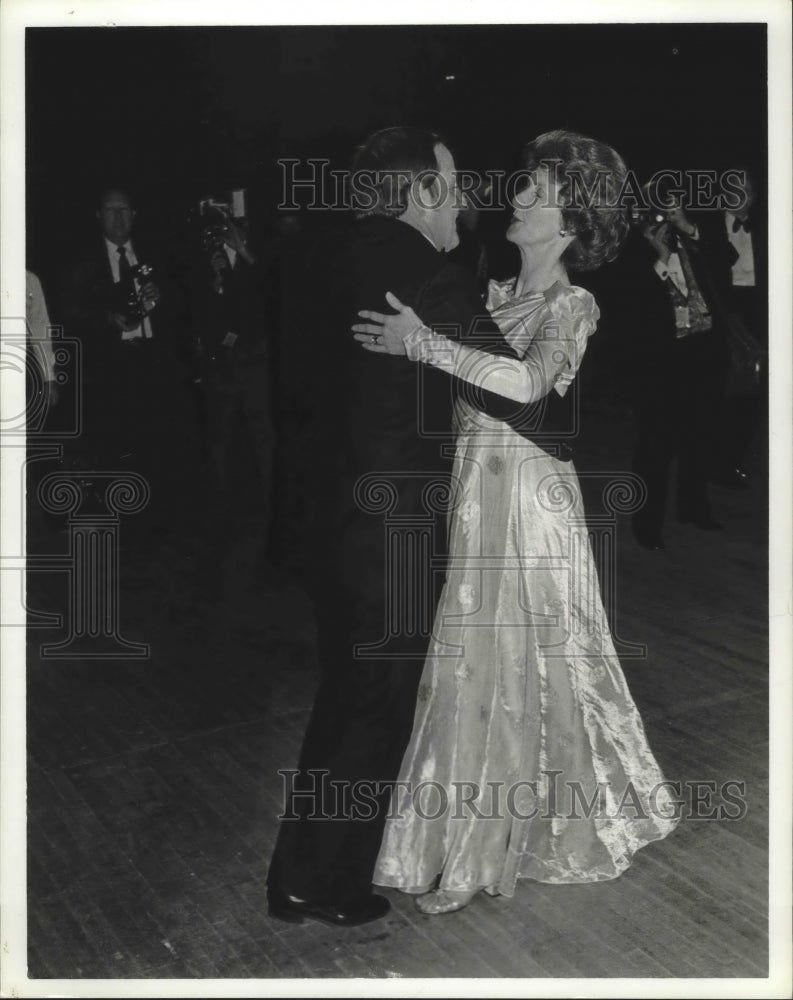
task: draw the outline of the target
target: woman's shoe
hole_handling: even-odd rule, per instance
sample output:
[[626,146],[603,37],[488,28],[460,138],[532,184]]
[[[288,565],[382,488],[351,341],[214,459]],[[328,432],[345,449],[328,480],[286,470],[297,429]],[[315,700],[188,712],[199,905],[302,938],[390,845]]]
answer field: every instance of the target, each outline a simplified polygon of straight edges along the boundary
[[480,890],[461,891],[437,889],[422,896],[418,897],[415,901],[416,908],[421,912],[427,915],[434,915],[454,912],[461,909],[467,905]]

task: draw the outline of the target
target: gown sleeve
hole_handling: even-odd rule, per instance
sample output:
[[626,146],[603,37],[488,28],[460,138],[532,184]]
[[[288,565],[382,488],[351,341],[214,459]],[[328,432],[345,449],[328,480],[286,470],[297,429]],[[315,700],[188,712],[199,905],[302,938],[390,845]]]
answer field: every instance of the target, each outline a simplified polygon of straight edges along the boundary
[[594,332],[599,314],[594,298],[584,289],[557,284],[545,292],[546,309],[535,335],[522,358],[514,360],[507,357],[496,357],[448,338],[422,326],[405,338],[405,347],[409,358],[440,369],[475,386],[523,404],[539,402],[553,387],[561,396],[566,392],[578,369],[588,337]]

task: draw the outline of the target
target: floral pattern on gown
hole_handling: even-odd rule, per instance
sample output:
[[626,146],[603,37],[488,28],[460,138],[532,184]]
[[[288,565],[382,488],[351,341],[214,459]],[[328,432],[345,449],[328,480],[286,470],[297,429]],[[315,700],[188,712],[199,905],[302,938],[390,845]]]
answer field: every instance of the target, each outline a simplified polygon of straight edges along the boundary
[[[455,413],[457,440],[454,474],[459,492],[450,525],[450,560],[419,690],[413,734],[403,762],[374,876],[374,883],[419,893],[435,886],[455,890],[485,889],[494,894],[513,895],[518,877],[554,883],[601,881],[620,876],[639,848],[668,834],[678,822],[675,804],[646,740],[643,724],[629,691],[608,630],[575,469],[460,400]],[[514,297],[514,281],[490,284],[488,306],[510,344],[523,356],[536,337],[561,336],[566,342],[570,368],[560,381],[571,382],[599,315],[594,299],[585,289],[558,284],[546,292]]]

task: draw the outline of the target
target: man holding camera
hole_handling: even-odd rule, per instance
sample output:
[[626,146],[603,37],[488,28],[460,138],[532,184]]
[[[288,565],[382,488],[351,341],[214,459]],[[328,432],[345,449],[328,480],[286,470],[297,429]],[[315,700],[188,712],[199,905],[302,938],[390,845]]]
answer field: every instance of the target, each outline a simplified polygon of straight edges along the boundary
[[132,226],[135,214],[128,198],[123,192],[111,190],[102,197],[99,213],[106,249],[114,284],[114,298],[108,318],[110,323],[120,332],[122,341],[129,341],[141,338],[148,340],[154,339],[150,315],[160,300],[160,289],[149,276],[147,265],[138,262],[131,240]]
[[74,265],[62,286],[62,316],[71,334],[79,338],[83,346],[82,443],[91,463],[103,468],[128,468],[146,475],[158,493],[175,458],[184,455],[184,448],[173,439],[177,429],[185,430],[191,414],[184,392],[177,345],[179,327],[176,298],[162,267],[153,262],[151,252],[132,238],[136,213],[129,195],[120,188],[106,188],[100,196],[96,216],[100,231],[98,239]]
[[708,490],[708,461],[715,441],[715,421],[723,391],[728,362],[724,300],[719,263],[725,249],[707,225],[698,223],[673,193],[653,191],[648,195],[654,210],[635,218],[633,231],[613,275],[614,299],[609,318],[620,343],[622,381],[633,404],[638,429],[632,470],[644,480],[647,491],[646,503],[633,517],[633,533],[639,545],[650,550],[664,549],[663,531],[668,480],[673,459],[677,459],[676,507],[678,521],[708,532],[723,527],[713,516]]
[[233,217],[229,206],[215,207],[208,217],[210,221],[203,230],[204,254],[193,275],[193,331],[200,349],[200,380],[204,411],[204,432],[206,455],[215,499],[224,510],[231,502],[233,477],[232,458],[237,430],[247,432],[262,492],[263,535],[266,539],[271,498],[274,434],[271,410],[271,376],[269,355],[268,276],[262,263],[249,245],[247,217]]

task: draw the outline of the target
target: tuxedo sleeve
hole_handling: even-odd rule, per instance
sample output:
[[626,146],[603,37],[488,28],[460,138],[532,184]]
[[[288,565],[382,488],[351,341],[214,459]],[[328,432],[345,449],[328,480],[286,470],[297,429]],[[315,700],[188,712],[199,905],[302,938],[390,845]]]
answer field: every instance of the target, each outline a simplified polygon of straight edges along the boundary
[[[507,343],[478,293],[474,280],[468,271],[456,264],[448,263],[417,294],[414,310],[425,325],[435,332],[486,354],[517,360],[517,354]],[[506,419],[515,406],[503,397],[480,386],[462,385],[458,378],[451,376],[456,396],[462,392],[469,401],[483,412],[498,419]]]
[[545,294],[548,311],[548,326],[556,329],[558,324],[565,333],[565,341],[560,341],[557,336],[544,336],[542,328],[536,333],[523,357],[519,360],[503,357],[497,359],[483,351],[442,336],[427,327],[416,330],[404,340],[409,359],[438,367],[474,386],[484,388],[505,398],[523,404],[538,403],[555,387],[563,396],[575,376],[588,338],[596,327],[599,311],[591,294],[553,289]]
[[492,318],[479,295],[473,276],[459,265],[448,263],[419,292],[414,309],[425,325],[450,338],[490,354],[516,358],[517,354],[506,342],[497,324]]
[[[518,362],[518,355],[508,344],[480,298],[473,277],[459,265],[447,264],[422,289],[413,308],[425,325],[474,350]],[[513,430],[547,450],[567,460],[572,454],[569,431],[574,420],[572,394],[564,397],[554,392],[544,392],[539,402],[524,403],[450,375],[444,375],[452,382],[454,395],[460,395],[482,412],[509,425]]]
[[699,270],[697,277],[705,286],[704,291],[710,302],[711,309],[723,314],[726,303],[729,299],[731,286],[731,269],[738,257],[738,253],[730,241],[726,231],[723,214],[719,213],[702,214],[696,221],[699,237],[696,241],[686,240],[686,244],[691,254],[694,267]]

